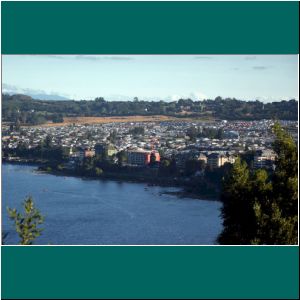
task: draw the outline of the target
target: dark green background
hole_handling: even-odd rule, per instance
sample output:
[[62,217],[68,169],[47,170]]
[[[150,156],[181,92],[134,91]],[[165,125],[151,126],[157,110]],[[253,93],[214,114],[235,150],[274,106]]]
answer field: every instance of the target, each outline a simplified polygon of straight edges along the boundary
[[245,246],[235,247],[125,247],[56,247],[52,246],[40,247],[15,247],[4,246],[2,250],[2,289],[4,298],[98,298],[193,298],[266,298],[273,299],[296,298],[298,294],[298,247],[249,247]]
[[[299,18],[297,2],[184,2],[136,2],[128,3],[112,2],[108,3],[98,2],[2,2],[2,54],[299,54],[298,28]],[[274,298],[297,298],[299,290],[298,281],[298,247],[78,247],[18,247],[6,246],[1,248],[2,258],[2,298]]]
[[192,54],[196,53],[215,54],[241,54],[245,53],[266,54],[297,54],[299,49],[298,30],[299,17],[298,12],[298,2],[200,2],[71,2],[2,2],[2,54],[9,54],[161,54]]

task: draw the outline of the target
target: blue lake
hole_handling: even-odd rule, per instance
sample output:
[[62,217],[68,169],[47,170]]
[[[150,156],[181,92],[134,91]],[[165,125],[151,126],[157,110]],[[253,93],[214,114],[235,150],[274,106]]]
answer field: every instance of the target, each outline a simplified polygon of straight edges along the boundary
[[22,209],[21,203],[28,195],[32,196],[37,207],[45,217],[45,221],[42,226],[44,230],[41,236],[36,240],[35,244],[65,245],[202,245],[215,244],[216,239],[222,228],[220,216],[221,202],[177,197],[173,195],[164,194],[164,192],[179,190],[175,188],[146,186],[147,184],[94,180],[71,177],[65,177],[39,173],[35,171],[37,167],[24,165],[2,164],[2,222],[3,230],[9,233],[5,244],[18,244],[19,238],[14,229],[12,221],[8,219],[6,207]]

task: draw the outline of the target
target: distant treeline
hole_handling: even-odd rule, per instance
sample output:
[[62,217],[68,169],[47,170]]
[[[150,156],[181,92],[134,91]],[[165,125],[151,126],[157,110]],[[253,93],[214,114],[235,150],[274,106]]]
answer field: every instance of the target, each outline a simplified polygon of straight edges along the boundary
[[298,120],[298,102],[294,100],[264,103],[257,100],[253,101],[244,101],[233,98],[225,98],[218,97],[213,100],[194,101],[190,99],[181,99],[177,101],[168,102],[162,101],[144,101],[136,98],[132,101],[107,101],[101,97],[91,100],[83,100],[77,101],[71,100],[61,101],[52,101],[37,100],[25,95],[12,95],[2,94],[2,115],[3,121],[25,124],[35,125],[44,123],[48,121],[58,122],[62,122],[64,117],[90,116],[88,117],[119,116],[142,115],[148,116],[151,115],[163,115],[181,117],[193,117],[210,118],[232,120],[251,120],[270,119],[293,120]]

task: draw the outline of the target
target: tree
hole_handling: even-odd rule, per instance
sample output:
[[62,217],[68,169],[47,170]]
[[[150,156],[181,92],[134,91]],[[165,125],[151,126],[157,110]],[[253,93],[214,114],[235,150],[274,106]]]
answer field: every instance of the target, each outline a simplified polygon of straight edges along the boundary
[[160,161],[159,170],[159,175],[164,176],[169,176],[170,174],[170,160],[164,158]]
[[249,220],[253,225],[254,213],[251,206],[253,205],[249,200],[250,185],[249,172],[246,162],[237,159],[232,168],[224,183],[221,198],[223,205],[221,212],[223,219],[223,224],[224,228],[223,231],[218,238],[219,243],[224,244],[247,244],[249,237]]
[[116,143],[115,142],[117,138],[117,131],[116,130],[112,130],[114,131],[110,132],[110,134],[107,139],[112,143]]
[[244,154],[243,152],[240,156],[242,160],[246,161],[246,162],[250,168],[252,168],[254,163],[255,150],[252,150],[246,149],[247,147],[245,149]]
[[130,135],[131,134],[136,135],[143,135],[145,134],[145,130],[144,127],[135,127],[129,130]]
[[177,171],[177,165],[176,160],[173,156],[170,162],[170,172],[174,175],[176,175]]
[[219,119],[234,120],[234,119],[249,120],[270,119],[275,118],[287,120],[298,120],[298,102],[293,99],[286,101],[277,101],[270,103],[264,104],[258,101],[243,101],[232,98],[223,99],[219,96],[214,100],[193,101],[190,99],[181,99],[177,101],[168,102],[162,101],[142,101],[136,97],[131,101],[105,101],[104,97],[99,97],[92,101],[83,100],[79,101],[67,100],[69,101],[43,101],[35,100],[24,95],[8,95],[2,94],[2,115],[3,121],[11,122],[20,127],[20,122],[33,125],[44,123],[50,120],[57,122],[63,118],[71,115],[75,116],[131,115],[137,114],[148,115],[163,114],[172,115],[187,110],[187,109],[196,116],[202,115],[213,116]]
[[58,114],[54,114],[52,117],[52,119],[53,123],[60,123],[64,122],[64,119],[62,114],[60,113]]
[[216,134],[216,138],[220,140],[224,138],[224,132],[222,128],[218,129]]
[[154,166],[156,162],[156,157],[155,153],[152,152],[150,156],[150,160],[149,164],[150,166]]
[[98,176],[102,175],[103,174],[103,170],[100,168],[96,167],[95,170],[95,175]]
[[105,103],[105,99],[102,97],[97,97],[96,99],[95,97],[95,102],[100,103]]
[[276,122],[273,130],[275,137],[273,148],[277,155],[275,171],[268,174],[266,170],[260,169],[250,173],[246,163],[240,159],[236,161],[224,182],[221,199],[223,203],[222,213],[224,229],[218,238],[219,243],[224,244],[270,244],[277,245],[298,244],[298,153],[296,144],[286,131]]
[[44,217],[40,214],[39,210],[35,207],[34,203],[31,197],[29,197],[23,202],[24,210],[24,214],[19,213],[15,208],[13,209],[7,208],[8,213],[10,219],[14,221],[16,230],[20,238],[20,245],[32,245],[33,241],[40,235],[43,229],[37,227],[44,222]]
[[48,149],[52,147],[52,137],[49,135],[47,135],[44,141],[44,142],[43,146]]
[[127,160],[127,156],[125,151],[123,150],[117,153],[118,164],[119,166],[123,166],[123,165]]
[[190,139],[191,141],[195,142],[197,137],[198,137],[200,133],[199,128],[195,127],[190,127],[189,129],[188,127],[186,134]]
[[298,242],[297,235],[298,237],[298,152],[296,144],[288,133],[277,123],[272,127],[276,138],[273,144],[273,148],[277,155],[275,172],[271,175],[272,185],[272,189],[270,199],[266,199],[262,201],[263,198],[257,200],[254,207],[258,223],[258,235],[255,241],[257,243],[274,244],[297,244]]
[[273,177],[274,187],[274,193],[277,197],[277,201],[281,208],[284,216],[297,215],[298,209],[298,154],[297,145],[289,134],[276,122],[273,129],[276,138],[273,144],[273,149],[277,155],[276,166],[275,172]]
[[186,176],[196,175],[194,174],[198,171],[199,171],[203,170],[204,166],[203,165],[204,162],[199,160],[194,159],[190,159],[185,162],[185,166],[184,171]]

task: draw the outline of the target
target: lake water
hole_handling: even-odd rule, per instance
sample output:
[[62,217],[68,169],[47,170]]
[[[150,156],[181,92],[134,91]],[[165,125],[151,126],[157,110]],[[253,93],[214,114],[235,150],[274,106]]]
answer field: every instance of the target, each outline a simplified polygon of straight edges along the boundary
[[21,209],[21,204],[27,195],[31,195],[37,207],[45,217],[45,223],[41,226],[45,229],[41,235],[34,244],[69,245],[189,245],[214,244],[217,236],[222,228],[220,214],[221,203],[217,201],[210,201],[185,198],[179,198],[173,195],[162,194],[167,191],[176,191],[176,188],[150,187],[145,184],[95,180],[72,177],[65,177],[39,173],[35,171],[36,167],[22,165],[2,164],[2,223],[4,231],[9,233],[5,244],[18,244],[19,239],[14,230],[12,222],[8,219],[6,207]]

